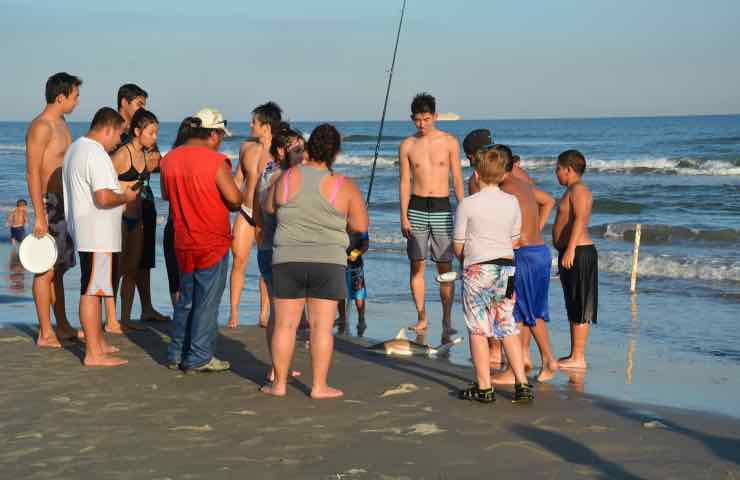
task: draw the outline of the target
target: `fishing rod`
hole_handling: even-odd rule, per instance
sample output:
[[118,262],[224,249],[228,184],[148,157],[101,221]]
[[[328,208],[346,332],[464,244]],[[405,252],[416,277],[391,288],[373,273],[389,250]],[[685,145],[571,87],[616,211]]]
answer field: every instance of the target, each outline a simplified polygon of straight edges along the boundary
[[389,73],[384,105],[382,113],[374,156],[366,200],[366,204],[369,205],[378,157],[381,143],[384,124],[393,74],[395,65],[399,41],[401,31],[405,12],[406,0],[403,0],[400,19],[398,27],[393,56],[391,67]]

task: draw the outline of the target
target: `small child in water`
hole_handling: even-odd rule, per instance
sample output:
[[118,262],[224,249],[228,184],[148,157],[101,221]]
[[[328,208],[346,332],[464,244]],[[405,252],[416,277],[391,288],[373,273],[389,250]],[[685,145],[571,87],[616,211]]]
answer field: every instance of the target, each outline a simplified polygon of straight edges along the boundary
[[339,333],[346,333],[347,329],[347,316],[346,312],[349,308],[350,302],[354,300],[358,315],[357,335],[362,337],[367,327],[365,320],[365,301],[367,297],[364,274],[364,262],[362,256],[367,250],[369,246],[369,240],[367,234],[353,233],[349,233],[350,241],[347,251],[348,257],[346,272],[346,280],[348,293],[346,302],[340,301],[338,305],[338,309],[339,317],[337,322]]
[[10,234],[11,242],[14,247],[24,240],[26,233],[25,227],[28,222],[27,203],[24,199],[19,199],[16,204],[16,208],[10,213],[6,221],[6,226],[10,227]]

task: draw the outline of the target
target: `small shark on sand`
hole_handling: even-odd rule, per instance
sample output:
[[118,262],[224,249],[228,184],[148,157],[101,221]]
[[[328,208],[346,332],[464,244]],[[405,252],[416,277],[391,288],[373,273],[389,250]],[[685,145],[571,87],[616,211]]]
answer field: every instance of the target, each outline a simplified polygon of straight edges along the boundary
[[371,350],[383,351],[387,355],[411,356],[415,355],[420,356],[434,356],[447,353],[452,346],[462,341],[462,338],[458,337],[449,342],[434,347],[409,340],[406,336],[405,329],[401,329],[396,337],[386,341],[367,347]]

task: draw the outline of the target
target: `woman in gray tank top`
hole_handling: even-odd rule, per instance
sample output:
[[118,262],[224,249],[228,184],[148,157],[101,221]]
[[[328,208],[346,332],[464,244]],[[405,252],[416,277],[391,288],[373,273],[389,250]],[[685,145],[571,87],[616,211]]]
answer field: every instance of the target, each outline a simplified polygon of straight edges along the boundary
[[360,191],[352,180],[332,171],[331,167],[340,150],[341,136],[333,125],[322,124],[313,131],[308,142],[309,160],[282,173],[267,193],[264,212],[276,215],[276,228],[273,240],[272,283],[275,311],[275,328],[271,343],[272,360],[275,372],[275,381],[261,388],[264,393],[279,396],[285,395],[289,370],[294,351],[296,331],[304,305],[308,304],[313,378],[311,397],[315,399],[342,397],[343,391],[328,386],[327,379],[333,348],[333,325],[337,310],[337,302],[346,298],[345,270],[348,239],[347,230],[366,235],[368,227],[368,214]]

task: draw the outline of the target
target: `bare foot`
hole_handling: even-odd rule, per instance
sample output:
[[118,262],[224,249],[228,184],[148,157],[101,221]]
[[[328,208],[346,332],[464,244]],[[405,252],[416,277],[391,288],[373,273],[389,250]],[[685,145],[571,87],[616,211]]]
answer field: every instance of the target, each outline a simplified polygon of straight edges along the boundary
[[258,324],[261,328],[267,328],[269,317],[269,311],[265,313],[260,312]]
[[111,367],[123,365],[128,363],[128,360],[118,357],[110,355],[106,355],[96,356],[86,355],[83,363],[87,367]]
[[[271,369],[268,375],[267,376],[267,381],[271,383],[275,381],[275,376],[274,369]],[[301,376],[301,372],[296,370],[292,370],[289,375],[294,378],[296,377],[300,377]]]
[[344,395],[343,391],[328,386],[320,390],[313,387],[310,395],[312,399],[329,399],[342,397]]
[[47,348],[53,348],[58,349],[62,347],[62,345],[59,339],[56,335],[51,335],[47,337],[42,337],[40,334],[37,339],[36,344],[38,347]]
[[562,369],[587,369],[587,364],[585,359],[574,359],[571,357],[564,357],[558,360],[559,367]]
[[359,322],[357,326],[357,335],[360,337],[362,337],[367,328],[367,324],[364,322]]
[[491,383],[495,385],[515,385],[515,377],[511,368],[508,368],[502,372],[495,374],[491,377]]
[[282,397],[286,395],[286,390],[285,386],[279,387],[272,383],[268,383],[260,387],[260,391],[265,394],[274,396],[278,397]]
[[171,320],[169,316],[164,315],[159,312],[155,310],[149,310],[151,311],[142,312],[140,319],[140,321],[166,322]]
[[103,343],[102,348],[103,352],[107,355],[120,352],[119,348],[109,344],[107,342]]
[[556,371],[558,370],[559,366],[557,362],[552,362],[550,363],[544,363],[537,377],[537,382],[545,382],[551,379],[555,376]]
[[450,327],[443,329],[443,336],[448,337],[450,337],[458,333],[458,330],[455,329],[451,327]]
[[342,323],[337,324],[337,334],[342,335],[346,335],[348,330],[346,322]]
[[[237,316],[231,316],[227,324],[227,327],[231,329],[236,329],[239,325],[239,321]],[[262,326],[261,324],[260,322],[260,326]]]
[[131,321],[130,320],[125,322],[120,322],[121,326],[124,331],[146,331],[147,329],[148,328],[144,326],[137,322]]
[[413,331],[418,334],[427,330],[428,324],[425,311],[420,311],[422,312],[418,312],[418,316],[417,323],[411,326],[407,327],[409,330]]
[[122,324],[116,321],[112,322],[108,321],[104,328],[105,332],[115,335],[122,335],[127,332],[142,330],[139,328],[135,328],[128,324]]
[[425,320],[420,320],[415,324],[407,327],[409,331],[410,330],[416,333],[420,333],[426,331],[428,327],[428,322]]

